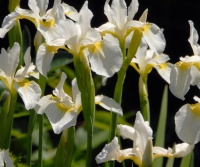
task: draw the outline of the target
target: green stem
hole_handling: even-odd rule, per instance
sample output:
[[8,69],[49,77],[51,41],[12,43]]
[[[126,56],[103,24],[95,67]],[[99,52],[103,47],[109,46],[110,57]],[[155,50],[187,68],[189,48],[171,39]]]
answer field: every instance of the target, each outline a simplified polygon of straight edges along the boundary
[[[43,158],[42,154],[43,150],[43,117],[44,117],[43,115],[39,115],[38,117],[39,123],[39,141],[38,156],[38,167],[42,167],[43,165]],[[42,97],[44,94],[45,89],[46,85],[46,78],[42,75],[40,73],[39,84],[42,91]]]
[[[118,76],[115,88],[114,95],[114,99],[117,103],[121,104],[122,94],[123,90],[123,86],[126,74],[126,72],[132,59],[135,55],[140,44],[142,36],[142,34],[140,31],[136,30],[135,30],[134,34],[131,40],[130,45],[128,49],[128,52],[126,57],[126,52],[125,41],[121,44],[121,48],[123,55],[124,60],[121,68],[118,73]],[[109,142],[113,139],[116,133],[117,123],[117,118],[118,118],[117,114],[113,113],[110,114],[112,114],[111,119],[110,127]],[[109,162],[109,164],[110,167],[114,166],[114,161]]]
[[150,109],[148,95],[147,83],[147,79],[143,79],[141,76],[139,79],[139,91],[140,101],[140,105],[143,117],[145,121],[149,121],[150,123]]
[[71,163],[73,158],[74,147],[75,131],[75,127],[73,127],[75,126],[71,127],[63,131],[60,139],[59,145],[58,145],[56,154],[54,166],[60,166],[71,167]]
[[28,133],[28,141],[27,156],[27,166],[31,166],[32,148],[32,134],[36,120],[37,120],[37,115],[35,111],[34,110],[30,110],[29,122]]
[[[121,48],[123,55],[124,60],[121,68],[118,73],[118,76],[115,88],[114,95],[114,99],[117,103],[121,104],[121,101],[123,89],[124,80],[126,75],[126,72],[132,59],[135,55],[140,44],[142,36],[142,34],[140,31],[136,30],[135,30],[134,34],[131,40],[130,45],[128,49],[128,52],[126,57],[126,52],[125,41],[121,44]],[[115,132],[117,124],[117,114],[113,113],[112,114],[112,115],[110,127],[110,131],[109,142],[114,138],[115,134]]]
[[43,115],[38,115],[39,121],[39,141],[38,156],[38,167],[42,167],[43,165],[43,158],[42,154],[43,150]]
[[13,123],[13,118],[15,110],[15,106],[17,99],[17,95],[15,90],[13,89],[10,93],[10,95],[9,95],[4,103],[1,113],[0,118],[1,118],[0,122],[1,121],[0,127],[2,132],[4,132],[2,136],[1,135],[0,145],[1,149],[4,148],[4,149],[8,149],[10,146],[11,138],[11,134]]
[[93,130],[93,126],[95,114],[95,92],[93,80],[92,76],[91,71],[87,57],[82,51],[80,54],[74,56],[74,63],[77,81],[78,86],[81,93],[81,98],[83,110],[83,113],[86,124],[87,132],[87,149],[86,166],[89,167],[91,166],[92,162],[92,150]]

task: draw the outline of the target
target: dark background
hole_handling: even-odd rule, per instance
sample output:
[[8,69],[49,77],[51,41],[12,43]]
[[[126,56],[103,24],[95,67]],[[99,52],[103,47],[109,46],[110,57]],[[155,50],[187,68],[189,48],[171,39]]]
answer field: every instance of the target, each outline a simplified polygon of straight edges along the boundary
[[[164,33],[166,40],[166,48],[164,53],[170,55],[170,62],[174,63],[178,61],[180,56],[192,55],[192,50],[190,46],[188,41],[189,35],[189,25],[188,20],[192,20],[196,29],[200,33],[200,0],[139,0],[139,10],[134,19],[138,20],[143,11],[147,8],[149,9],[147,21],[154,23],[160,27],[164,29]],[[151,126],[155,132],[155,130],[157,125],[162,95],[163,90],[166,83],[157,73],[154,69],[150,74],[148,78],[149,92],[149,96],[151,111]],[[190,92],[186,96],[185,102],[175,97],[169,92],[169,98],[167,126],[166,135],[167,135],[166,142],[166,148],[172,146],[174,142],[181,142],[177,137],[174,130],[175,127],[174,122],[174,115],[183,104],[188,103],[193,103],[193,95],[199,95],[199,90],[195,87],[191,87]],[[124,112],[135,111],[140,110],[139,106],[138,85],[138,74],[130,67],[127,72],[127,76],[124,84],[124,88],[122,105]],[[97,27],[106,22],[107,21],[106,17],[103,12],[105,0],[89,0],[89,7],[92,11],[94,15],[92,22],[92,27]],[[108,80],[106,87],[103,87],[99,92],[109,96],[113,95],[114,88],[114,84],[116,80],[116,76]],[[0,23],[8,13],[7,6],[7,2],[4,0],[0,0]],[[83,4],[85,0],[65,0],[63,1],[75,7],[79,11]],[[195,148],[195,164],[200,164],[199,155],[200,157],[200,148],[199,143]],[[34,36],[35,30],[34,25],[23,20],[22,21],[22,26],[27,25],[29,26],[31,31]],[[7,48],[8,46],[7,35],[4,39],[0,39],[0,48],[4,47]],[[27,8],[27,0],[21,1],[21,8]],[[126,0],[128,6],[130,4],[130,0]],[[129,121],[134,124],[134,119]],[[50,0],[51,5],[54,0]]]

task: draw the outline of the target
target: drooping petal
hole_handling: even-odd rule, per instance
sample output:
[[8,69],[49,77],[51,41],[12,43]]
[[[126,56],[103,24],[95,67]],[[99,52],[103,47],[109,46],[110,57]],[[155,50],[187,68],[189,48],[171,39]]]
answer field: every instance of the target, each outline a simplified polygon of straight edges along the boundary
[[121,67],[123,59],[121,49],[120,49],[118,40],[112,36],[108,34],[104,37],[104,39],[102,43],[97,43],[97,45],[93,46],[92,49],[89,50],[90,54],[89,56],[90,58],[89,60],[91,65],[91,69],[96,73],[103,76],[110,77],[114,75]]
[[71,6],[67,5],[69,4],[64,3],[60,4],[62,5],[65,15],[72,19],[72,20],[77,21],[79,20],[79,14],[75,8]]
[[119,132],[120,135],[125,139],[129,139],[134,140],[133,136],[135,132],[135,129],[131,127],[126,125],[121,125],[121,124],[117,126],[117,128]]
[[45,109],[45,111],[44,111],[52,126],[54,133],[58,134],[62,132],[64,130],[70,127],[75,125],[76,123],[77,118],[78,114],[77,110],[74,108],[63,110],[62,110],[58,107],[57,103],[50,103]]
[[155,66],[156,69],[160,76],[169,84],[170,84],[170,80],[171,68],[174,66],[170,63],[165,63],[161,64],[157,65],[159,66]]
[[195,144],[199,142],[200,140],[200,128],[199,130],[200,124],[200,112],[199,114],[200,103],[198,103],[191,105],[187,104],[183,105],[176,114],[175,117],[175,123],[176,127],[175,128],[177,136],[183,141],[190,144]]
[[21,97],[25,105],[26,110],[33,109],[38,102],[40,98],[41,94],[41,90],[38,84],[33,81],[26,81],[17,83],[15,81],[15,88]]
[[174,157],[184,157],[188,154],[191,153],[194,148],[194,145],[191,145],[187,143],[183,143],[175,145],[175,150]]
[[122,116],[123,114],[121,106],[112,99],[108,97],[101,95],[97,96],[95,98],[95,103],[101,106],[107,110],[114,112]]
[[43,96],[38,102],[34,108],[34,110],[38,113],[36,114],[41,114],[45,113],[46,109],[46,108],[49,104],[57,102],[52,98],[52,95],[46,95],[48,96]]
[[153,147],[153,150],[154,158],[163,157],[173,157],[172,149],[171,148],[165,149],[161,147]]
[[56,54],[57,50],[52,49],[54,48],[51,49],[51,46],[48,47],[47,45],[43,44],[38,48],[38,50],[36,58],[36,65],[38,70],[42,75],[46,77],[48,72],[50,70],[50,66],[55,52]]
[[143,36],[146,41],[151,49],[156,52],[158,53],[162,53],[164,51],[166,43],[165,38],[163,32],[163,30],[161,29],[156,25],[152,23],[150,26],[150,28],[146,28],[144,32],[143,31]]
[[191,77],[190,73],[190,69],[181,69],[178,67],[175,66],[171,68],[170,80],[170,84],[169,86],[170,90],[174,96],[175,96],[180,99],[184,100],[185,99],[184,97],[186,93],[187,93],[190,88],[190,82],[192,77]]
[[11,13],[5,17],[2,24],[2,28],[0,28],[0,38],[4,38],[5,34],[14,26],[17,20],[17,18],[19,15],[18,13],[14,11],[14,12]]
[[200,90],[200,72],[195,66],[191,66],[191,70],[190,71],[192,78],[190,82],[190,84],[194,86],[195,84]]

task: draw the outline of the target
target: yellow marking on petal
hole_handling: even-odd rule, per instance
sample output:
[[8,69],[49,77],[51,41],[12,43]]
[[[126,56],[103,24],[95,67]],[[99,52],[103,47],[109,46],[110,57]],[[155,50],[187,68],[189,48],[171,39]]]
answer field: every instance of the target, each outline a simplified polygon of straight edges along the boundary
[[196,115],[199,117],[200,117],[200,103],[195,103],[197,104],[190,104],[191,111]]
[[151,25],[152,24],[145,24],[145,25],[141,27],[141,31],[144,32],[149,30]]
[[26,19],[32,22],[32,24],[33,22],[35,26],[38,27],[37,24],[36,20],[34,20],[36,19],[28,16],[21,15],[16,18],[18,19]]
[[200,63],[198,62],[184,62],[180,61],[176,63],[177,67],[178,65],[180,69],[185,70],[186,70],[193,65],[200,71]]
[[94,53],[92,54],[97,54],[100,53],[104,58],[104,55],[102,49],[102,43],[100,42],[96,42],[93,44],[88,45],[88,48],[89,52]]
[[46,45],[46,49],[51,52],[53,53],[57,53],[58,48],[59,47],[53,46]]
[[69,112],[75,109],[74,107],[70,108],[63,103],[58,103],[55,105],[59,108],[58,109],[64,112]]
[[159,64],[158,67],[162,70],[166,70],[167,68],[167,63],[162,63],[164,64]]
[[39,22],[42,26],[47,28],[55,26],[55,21],[56,20],[52,19],[49,20],[44,18],[39,21]]

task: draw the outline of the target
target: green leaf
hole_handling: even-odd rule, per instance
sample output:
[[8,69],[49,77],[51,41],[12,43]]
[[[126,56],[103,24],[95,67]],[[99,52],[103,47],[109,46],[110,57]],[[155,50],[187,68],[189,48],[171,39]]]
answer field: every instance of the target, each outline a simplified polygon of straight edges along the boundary
[[174,158],[168,158],[167,162],[166,167],[174,167]]
[[[159,120],[157,128],[156,138],[155,142],[155,146],[164,147],[165,143],[165,135],[166,125],[167,113],[168,97],[168,88],[167,84],[164,88],[162,100],[160,113]],[[163,157],[162,157],[155,159],[154,162],[154,166],[163,166]]]
[[61,67],[71,63],[73,62],[73,56],[69,53],[65,51],[59,51],[59,52],[55,54],[51,64],[51,68],[50,71],[53,70],[54,70]]
[[194,156],[192,151],[191,153],[186,156],[183,158],[182,159],[180,166],[181,167],[194,167]]

